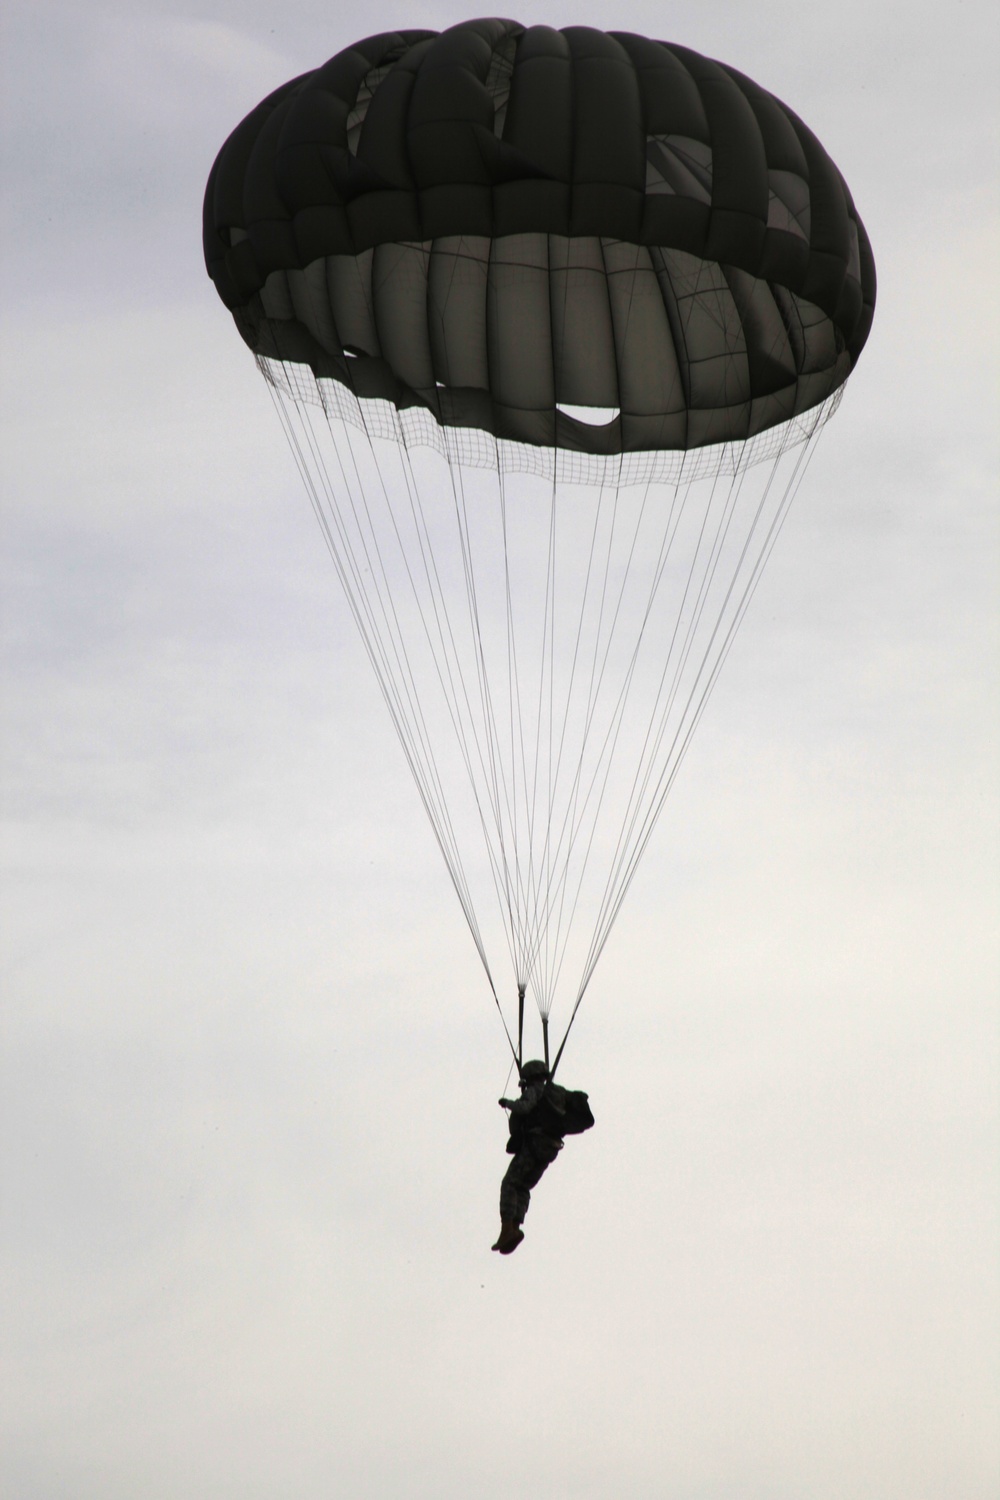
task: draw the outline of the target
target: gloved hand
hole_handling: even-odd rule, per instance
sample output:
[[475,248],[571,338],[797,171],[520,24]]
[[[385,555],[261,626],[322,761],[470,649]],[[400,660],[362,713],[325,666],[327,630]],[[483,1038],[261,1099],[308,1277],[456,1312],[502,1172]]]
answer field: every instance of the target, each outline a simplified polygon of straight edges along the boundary
[[508,1109],[513,1106],[513,1101],[505,1098],[500,1098],[498,1102],[500,1106]]

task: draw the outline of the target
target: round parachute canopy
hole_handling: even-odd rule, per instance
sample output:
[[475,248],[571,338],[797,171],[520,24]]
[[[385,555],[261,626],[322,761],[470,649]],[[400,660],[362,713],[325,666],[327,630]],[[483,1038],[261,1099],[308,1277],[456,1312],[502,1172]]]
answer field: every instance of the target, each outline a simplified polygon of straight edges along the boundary
[[485,18],[441,32],[409,31],[370,37],[272,93],[235,129],[214,164],[205,199],[204,245],[207,268],[244,339],[261,359],[301,365],[363,397],[427,411],[441,427],[474,429],[518,443],[598,455],[685,449],[745,440],[825,403],[849,376],[867,338],[875,305],[875,272],[869,241],[842,176],[821,145],[791,110],[737,71],[677,45],[583,27],[556,29]]

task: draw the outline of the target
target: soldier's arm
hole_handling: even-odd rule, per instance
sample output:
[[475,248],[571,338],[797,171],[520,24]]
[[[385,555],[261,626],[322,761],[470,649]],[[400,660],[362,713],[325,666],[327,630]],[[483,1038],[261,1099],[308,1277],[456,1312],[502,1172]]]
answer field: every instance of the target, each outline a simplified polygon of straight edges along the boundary
[[544,1079],[536,1083],[529,1084],[524,1090],[520,1099],[510,1103],[511,1114],[523,1117],[530,1114],[540,1101],[544,1093],[546,1085]]

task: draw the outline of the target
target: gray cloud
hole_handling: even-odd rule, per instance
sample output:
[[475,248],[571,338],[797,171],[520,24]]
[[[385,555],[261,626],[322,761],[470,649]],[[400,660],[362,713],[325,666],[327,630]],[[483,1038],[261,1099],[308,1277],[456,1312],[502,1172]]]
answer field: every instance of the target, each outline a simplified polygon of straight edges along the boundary
[[[784,534],[587,999],[566,1060],[567,1080],[591,1089],[599,1128],[568,1148],[536,1196],[526,1247],[504,1265],[488,1252],[502,1158],[505,1045],[487,989],[259,379],[202,270],[198,230],[203,182],[221,139],[267,90],[367,31],[458,20],[454,6],[331,17],[329,6],[163,5],[24,7],[7,21],[5,340],[4,576],[4,1327],[3,1480],[25,1500],[345,1495],[463,1500],[531,1486],[585,1500],[875,1493],[886,1500],[992,1495],[996,1465],[996,1037],[997,667],[994,226],[985,146],[996,53],[987,6],[964,5],[935,27],[884,4],[829,14],[796,6],[631,7],[615,21],[728,59],[799,108],[845,171],[875,243],[881,293],[873,337]],[[522,16],[608,24],[593,5]]]

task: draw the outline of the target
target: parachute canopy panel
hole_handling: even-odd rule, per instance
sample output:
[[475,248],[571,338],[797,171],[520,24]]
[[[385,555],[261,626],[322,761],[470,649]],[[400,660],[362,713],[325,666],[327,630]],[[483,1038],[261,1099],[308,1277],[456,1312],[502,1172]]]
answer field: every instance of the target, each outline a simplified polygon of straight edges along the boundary
[[[390,33],[365,40],[274,92],[231,134],[214,165],[205,198],[204,241],[207,268],[247,343],[261,359],[308,366],[313,375],[406,410],[420,407],[441,427],[475,429],[521,443],[598,455],[694,448],[744,440],[823,404],[847,379],[869,335],[876,280],[869,241],[840,172],[794,113],[741,74],[684,48],[627,34],[479,19],[447,30]],[[603,420],[580,420],[579,408],[597,409]]]

